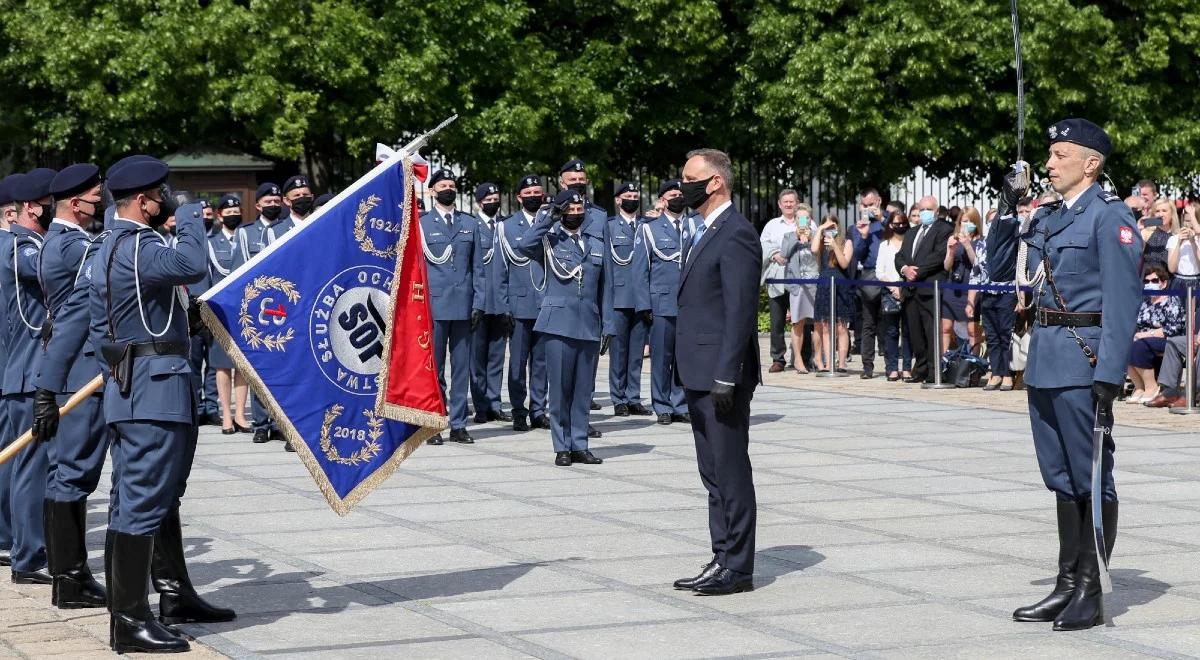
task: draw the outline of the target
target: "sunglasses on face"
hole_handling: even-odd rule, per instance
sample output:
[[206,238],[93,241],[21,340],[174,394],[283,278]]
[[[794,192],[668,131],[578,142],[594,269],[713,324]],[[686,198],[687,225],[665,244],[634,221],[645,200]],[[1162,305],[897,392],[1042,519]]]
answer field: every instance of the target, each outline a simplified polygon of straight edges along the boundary
[[1159,283],[1161,280],[1156,276],[1144,279],[1144,283]]

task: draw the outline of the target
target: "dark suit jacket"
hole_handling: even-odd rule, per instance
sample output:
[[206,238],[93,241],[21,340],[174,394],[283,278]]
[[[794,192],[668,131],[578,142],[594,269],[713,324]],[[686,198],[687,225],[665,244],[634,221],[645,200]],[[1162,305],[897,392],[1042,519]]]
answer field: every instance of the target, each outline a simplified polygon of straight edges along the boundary
[[[948,275],[944,267],[947,241],[953,232],[953,228],[948,222],[937,220],[924,235],[914,257],[912,247],[921,227],[913,227],[906,233],[902,246],[895,259],[897,271],[901,271],[904,267],[912,265],[917,267],[917,281],[931,282],[936,281],[947,281]],[[913,289],[919,297],[933,297],[933,290],[925,288]]]
[[678,314],[676,328],[675,372],[677,381],[685,388],[698,391],[710,391],[715,379],[753,390],[761,379],[757,330],[757,313],[761,255],[758,236],[751,224],[731,206],[716,219],[694,248],[684,249],[684,264],[678,296]]

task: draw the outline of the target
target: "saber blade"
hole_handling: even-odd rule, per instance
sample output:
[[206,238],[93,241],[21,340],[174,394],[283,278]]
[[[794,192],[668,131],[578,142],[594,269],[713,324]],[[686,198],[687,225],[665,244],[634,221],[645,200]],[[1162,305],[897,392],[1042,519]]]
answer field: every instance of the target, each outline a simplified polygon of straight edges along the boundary
[[1023,76],[1023,63],[1020,34],[1017,0],[1011,0],[1011,20],[1014,43],[1016,77],[1017,81],[1017,161],[1023,161],[1023,143],[1025,128],[1025,94]]
[[1093,526],[1095,547],[1102,593],[1109,594],[1113,590],[1108,568],[1107,554],[1105,545],[1102,509],[1103,488],[1102,483],[1102,465],[1103,447],[1106,431],[1100,417],[1100,407],[1098,403],[1095,412],[1095,420],[1093,434],[1092,478],[1091,489],[1091,513]]

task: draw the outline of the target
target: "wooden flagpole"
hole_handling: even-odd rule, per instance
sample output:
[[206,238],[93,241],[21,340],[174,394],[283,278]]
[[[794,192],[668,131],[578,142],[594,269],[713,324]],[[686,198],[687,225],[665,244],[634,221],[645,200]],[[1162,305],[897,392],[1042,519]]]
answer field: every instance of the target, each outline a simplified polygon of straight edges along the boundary
[[[105,376],[102,374],[97,376],[80,390],[73,394],[59,410],[60,417],[65,416],[81,402],[101,388],[105,382]],[[25,432],[0,453],[0,466],[17,455],[22,449],[33,441],[32,430],[25,430]]]

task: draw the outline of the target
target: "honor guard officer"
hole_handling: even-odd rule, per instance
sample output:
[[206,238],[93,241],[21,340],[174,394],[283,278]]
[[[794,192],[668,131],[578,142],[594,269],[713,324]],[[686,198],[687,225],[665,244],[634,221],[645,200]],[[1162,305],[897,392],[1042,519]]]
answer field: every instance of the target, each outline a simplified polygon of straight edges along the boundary
[[[102,399],[98,392],[80,403],[61,423],[57,439],[46,444],[53,468],[47,490],[44,515],[49,571],[53,579],[52,604],[64,609],[106,606],[105,592],[93,577],[88,566],[85,540],[88,498],[98,487],[109,444],[102,409]],[[93,240],[84,229],[95,221],[103,222],[104,209],[99,168],[92,164],[74,164],[64,169],[54,177],[49,190],[56,202],[56,212],[45,237],[39,264],[40,278],[47,310],[39,350],[47,346],[56,325],[58,315],[80,279],[87,259],[99,248],[101,239]],[[74,393],[83,388],[100,373],[99,363],[91,345],[61,357],[69,367],[63,381],[48,389],[36,382],[34,409],[43,408],[54,413]],[[44,359],[44,351],[39,351],[39,362]]]
[[[237,230],[236,240],[238,248],[233,270],[239,267],[250,260],[275,240],[283,235],[295,225],[291,217],[282,218],[284,210],[282,192],[277,184],[268,182],[260,185],[256,191],[256,207],[259,215],[254,222]],[[251,396],[252,421],[254,430],[253,443],[264,443],[273,438],[281,438],[282,436],[257,396]],[[292,450],[289,444],[285,444],[285,449]]]
[[474,250],[475,262],[473,266],[475,277],[481,280],[481,285],[477,288],[471,317],[472,335],[472,376],[471,389],[475,412],[474,422],[481,423],[491,421],[512,421],[512,416],[502,410],[500,392],[506,341],[512,330],[513,318],[509,310],[497,235],[500,200],[499,188],[495,184],[486,182],[476,187],[475,199],[479,208],[477,240]]
[[604,261],[604,239],[581,231],[585,222],[584,199],[578,192],[568,189],[560,192],[549,207],[540,211],[533,227],[523,234],[517,246],[518,251],[531,258],[543,258],[547,269],[545,297],[534,329],[545,336],[551,412],[551,432],[558,466],[568,466],[573,463],[598,464],[603,461],[588,450],[589,405],[594,388],[598,352],[606,349],[602,335],[610,335]]
[[148,607],[146,585],[151,579],[160,596],[160,615],[164,623],[229,621],[235,617],[232,611],[212,607],[196,594],[184,561],[179,504],[189,475],[196,444],[196,427],[190,385],[188,310],[182,287],[202,280],[207,274],[205,235],[199,204],[178,209],[178,247],[170,247],[155,231],[172,213],[172,199],[165,185],[168,165],[156,159],[124,160],[110,168],[107,183],[118,208],[112,230],[91,263],[90,323],[102,333],[97,344],[110,371],[104,394],[104,415],[113,433],[113,472],[118,476],[106,547],[109,586],[110,636],[113,651],[180,651],[189,648],[185,639],[155,619]]
[[[1101,497],[1104,549],[1111,552],[1115,539],[1118,505],[1113,472],[1112,403],[1123,387],[1141,295],[1140,265],[1143,245],[1133,215],[1119,197],[1096,184],[1111,150],[1110,138],[1100,127],[1085,119],[1066,119],[1049,127],[1048,180],[1064,202],[1040,207],[1021,239],[1027,246],[1026,272],[1034,282],[1035,321],[1025,374],[1034,447],[1045,486],[1055,494],[1059,544],[1059,570],[1054,591],[1042,601],[1014,611],[1016,621],[1053,621],[1055,630],[1084,630],[1103,622],[1101,571],[1108,558],[1098,559],[1091,506],[1094,497]],[[1010,173],[1005,185],[1004,198],[1012,201],[1025,195]],[[1092,492],[1092,473],[1102,470],[1099,492]],[[1102,451],[1094,454],[1096,435],[1101,437]]]
[[514,249],[525,233],[531,229],[538,210],[544,204],[544,191],[540,178],[533,174],[522,177],[516,186],[521,209],[501,223],[497,237],[502,256],[501,267],[510,314],[513,318],[508,375],[508,388],[513,418],[513,430],[521,432],[534,428],[550,428],[547,412],[547,384],[544,335],[534,330],[545,289],[546,274],[541,257],[525,256]]
[[[434,323],[434,352],[443,393],[447,393],[446,382],[446,354],[449,349],[451,380],[447,400],[449,405],[450,427],[449,440],[468,444],[474,442],[467,430],[467,395],[470,385],[471,341],[470,322],[474,301],[482,299],[482,278],[476,278],[474,271],[477,221],[473,216],[457,211],[454,206],[457,196],[455,177],[449,170],[440,169],[431,176],[429,187],[435,197],[434,208],[420,218],[425,257],[427,262],[432,315]],[[439,435],[428,441],[435,445],[443,443]]]
[[620,188],[616,197],[617,214],[607,219],[606,234],[606,284],[611,290],[607,296],[612,306],[609,314],[614,332],[610,340],[609,371],[610,392],[616,416],[649,415],[650,411],[642,405],[640,391],[642,362],[652,315],[649,310],[637,311],[637,301],[646,282],[634,275],[634,243],[641,226],[640,207],[640,188],[636,183],[626,182]]
[[[54,215],[50,187],[56,171],[39,167],[26,174],[13,188],[13,197],[20,205],[17,222],[10,227],[10,240],[0,258],[0,287],[6,308],[8,359],[4,367],[3,390],[10,434],[14,436],[29,428],[32,421],[35,371],[46,312],[41,288],[38,281],[38,266],[44,235]],[[10,502],[13,519],[12,582],[27,584],[50,584],[52,580],[46,568],[46,553],[44,535],[44,503],[51,466],[45,444],[37,443],[26,448],[15,457],[11,475]]]
[[651,401],[659,424],[690,421],[683,389],[674,376],[675,337],[678,308],[677,300],[682,267],[682,251],[691,234],[683,215],[684,209],[679,179],[669,179],[660,184],[657,194],[665,207],[659,216],[643,223],[636,236],[633,256],[632,277],[636,284],[633,288],[637,295],[636,313],[652,313],[650,333],[651,380]]
[[294,175],[285,181],[283,188],[283,202],[290,212],[289,219],[292,227],[298,226],[311,215],[315,207],[315,199],[311,190],[309,181],[305,175]]
[[[234,371],[233,361],[218,342],[211,342],[208,353],[208,362],[215,375],[222,434],[247,433],[251,430],[244,417],[248,386],[242,371]],[[240,198],[231,194],[226,194],[219,201],[217,207],[217,228],[208,236],[207,251],[210,286],[215,286],[233,271],[240,247],[238,243],[239,231],[243,218]],[[253,442],[262,444],[269,440],[268,433],[254,433]]]
[[[9,497],[11,482],[12,461],[0,465],[0,566],[10,566],[13,537],[12,520]],[[23,174],[10,174],[0,181],[0,257],[10,250],[9,242],[12,238],[8,228],[17,221],[18,206],[12,196],[12,185],[21,178]],[[5,305],[0,304],[0,365],[7,364],[8,355],[7,346],[7,322]],[[0,449],[4,448],[15,436],[8,427],[6,407],[0,398]],[[0,372],[0,394],[2,394],[3,377]],[[0,283],[0,293],[4,286]]]

